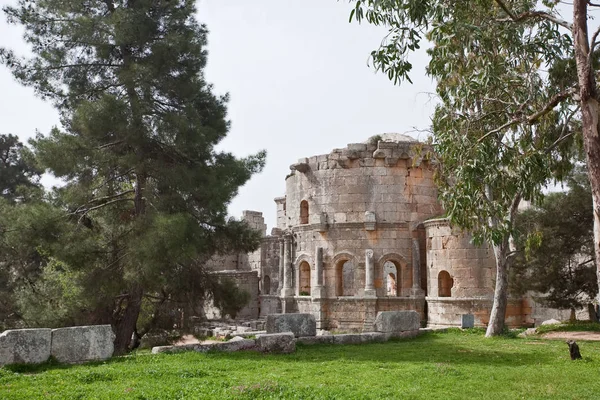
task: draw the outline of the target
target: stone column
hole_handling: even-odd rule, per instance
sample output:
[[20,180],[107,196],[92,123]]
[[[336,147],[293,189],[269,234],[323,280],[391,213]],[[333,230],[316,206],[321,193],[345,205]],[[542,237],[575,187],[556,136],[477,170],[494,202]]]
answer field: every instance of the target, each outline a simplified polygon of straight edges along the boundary
[[281,295],[283,297],[289,297],[294,295],[294,291],[292,287],[292,265],[291,256],[292,236],[288,234],[284,236],[284,278],[283,289]]
[[313,298],[322,298],[325,294],[323,284],[323,247],[316,247],[315,256],[316,254],[315,261],[315,270],[313,282],[314,282],[311,292]]
[[411,296],[421,296],[425,294],[421,287],[421,276],[420,269],[421,265],[420,258],[420,249],[419,242],[417,238],[412,238],[412,283]]
[[367,249],[365,252],[365,297],[376,297],[376,292],[374,286],[374,263],[373,254],[374,256],[373,250]]
[[280,293],[283,288],[284,278],[284,266],[285,262],[284,243],[284,238],[282,237],[279,241],[280,248],[279,249],[279,261],[278,282],[278,289]]

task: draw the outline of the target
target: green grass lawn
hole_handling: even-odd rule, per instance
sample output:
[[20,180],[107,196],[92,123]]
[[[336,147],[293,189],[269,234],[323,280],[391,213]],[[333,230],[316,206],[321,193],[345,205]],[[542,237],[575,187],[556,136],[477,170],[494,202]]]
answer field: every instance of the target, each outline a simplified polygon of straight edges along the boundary
[[393,341],[388,343],[348,346],[323,345],[298,347],[297,353],[288,355],[264,355],[252,352],[231,353],[152,355],[146,352],[113,359],[107,362],[74,366],[54,365],[5,367],[0,369],[0,399],[33,399],[37,398],[72,399],[228,399],[280,398],[303,399],[538,399],[600,399],[600,342],[579,342],[583,360],[571,362],[565,341],[511,338],[485,339],[481,331],[463,332],[454,330],[447,333],[430,333],[411,340]]

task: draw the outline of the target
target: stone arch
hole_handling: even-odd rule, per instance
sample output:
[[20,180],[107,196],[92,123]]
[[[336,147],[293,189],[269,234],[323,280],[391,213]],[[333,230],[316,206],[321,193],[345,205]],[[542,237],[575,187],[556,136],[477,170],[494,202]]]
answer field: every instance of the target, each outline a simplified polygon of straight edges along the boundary
[[[293,263],[293,269],[292,273],[293,279],[292,286],[294,289],[297,296],[303,291],[301,287],[302,285],[302,268],[303,264],[308,265],[309,277],[311,273],[310,270],[314,264],[311,256],[307,253],[302,253],[298,255]],[[310,292],[310,280],[309,282],[309,294]]]
[[454,282],[451,276],[448,271],[443,270],[438,273],[438,297],[451,297],[451,290],[453,286]]
[[270,294],[271,290],[271,281],[269,276],[267,275],[265,275],[263,279],[263,294],[268,295]]
[[[379,290],[379,295],[390,296],[396,297],[400,295],[404,282],[408,277],[405,270],[406,270],[408,263],[405,257],[397,253],[387,253],[378,259],[376,267],[375,278],[375,285]],[[389,287],[391,286],[395,286],[395,290]]]
[[355,276],[358,264],[354,255],[348,252],[342,252],[335,255],[332,261],[332,264],[335,269],[335,296],[355,296],[358,289],[355,284]]
[[307,200],[302,200],[300,204],[300,219],[299,223],[302,225],[303,224],[308,224],[309,222],[309,205]]
[[398,297],[398,279],[400,270],[393,261],[386,261],[383,266],[383,285],[386,296],[394,297]]
[[306,261],[302,261],[299,266],[299,295],[307,296],[311,294],[311,268],[310,264]]

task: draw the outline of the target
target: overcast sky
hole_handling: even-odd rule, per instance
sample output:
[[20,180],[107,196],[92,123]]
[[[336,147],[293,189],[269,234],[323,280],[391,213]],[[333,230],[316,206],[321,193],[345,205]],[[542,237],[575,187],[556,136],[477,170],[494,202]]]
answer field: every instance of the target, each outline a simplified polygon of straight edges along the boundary
[[[363,142],[372,135],[388,132],[405,133],[424,140],[425,135],[414,132],[415,127],[423,130],[429,126],[434,104],[429,94],[434,91],[434,84],[425,74],[426,55],[422,52],[414,57],[413,83],[396,87],[383,75],[368,65],[370,51],[377,48],[386,31],[348,21],[351,6],[344,0],[305,0],[301,2],[289,0],[199,0],[198,5],[198,19],[209,27],[209,53],[206,77],[218,94],[230,93],[229,118],[232,123],[230,133],[219,147],[242,157],[264,149],[268,152],[266,168],[240,190],[228,209],[233,216],[239,217],[244,209],[263,211],[269,230],[275,225],[275,205],[272,198],[284,195],[286,175],[290,172],[289,165],[302,157],[328,153],[334,148],[344,147],[348,143]],[[25,141],[39,131],[45,134],[58,122],[57,112],[50,105],[35,97],[33,91],[16,83],[6,68],[0,65],[0,133],[13,133]],[[22,30],[14,26],[7,26],[4,16],[0,20],[0,47],[8,47],[25,54],[28,49],[21,38]],[[0,5],[14,4],[17,0],[0,0]]]

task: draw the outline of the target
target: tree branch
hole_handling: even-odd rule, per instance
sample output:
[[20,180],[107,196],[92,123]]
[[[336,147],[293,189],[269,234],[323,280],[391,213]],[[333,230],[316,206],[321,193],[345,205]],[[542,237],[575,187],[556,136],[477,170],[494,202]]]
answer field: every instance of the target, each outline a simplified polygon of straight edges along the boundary
[[524,118],[522,117],[517,117],[510,120],[504,124],[499,127],[489,131],[476,141],[479,143],[486,139],[489,136],[499,132],[511,126],[516,124],[525,122],[529,124],[535,124],[539,118],[551,111],[554,107],[564,100],[576,92],[574,88],[571,88],[566,91],[561,92],[553,96],[545,106],[540,110]]
[[520,14],[516,14],[510,10],[508,6],[504,2],[504,0],[494,0],[503,10],[509,17],[509,19],[500,19],[496,21],[501,22],[509,22],[507,21],[520,22],[529,19],[539,18],[547,20],[555,23],[569,30],[572,30],[572,25],[566,21],[558,18],[553,15],[543,11],[528,11]]

